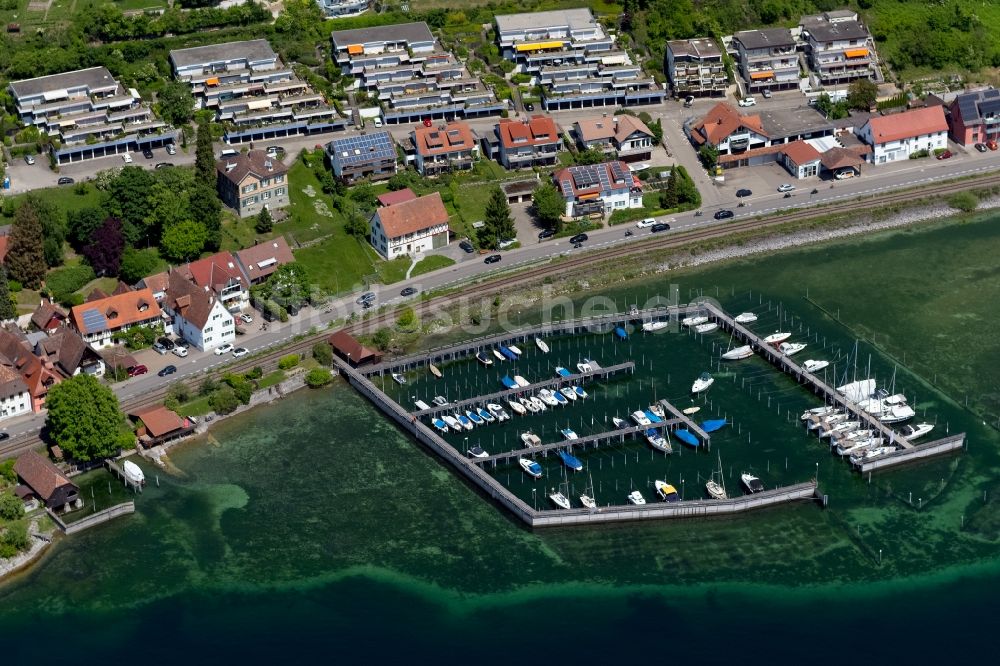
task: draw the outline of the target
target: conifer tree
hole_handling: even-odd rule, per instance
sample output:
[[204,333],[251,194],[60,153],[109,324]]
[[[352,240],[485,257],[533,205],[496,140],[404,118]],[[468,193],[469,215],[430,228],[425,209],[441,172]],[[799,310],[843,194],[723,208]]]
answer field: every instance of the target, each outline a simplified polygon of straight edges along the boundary
[[41,221],[35,208],[26,200],[15,212],[5,264],[10,277],[30,289],[39,289],[47,267],[44,250],[44,243]]

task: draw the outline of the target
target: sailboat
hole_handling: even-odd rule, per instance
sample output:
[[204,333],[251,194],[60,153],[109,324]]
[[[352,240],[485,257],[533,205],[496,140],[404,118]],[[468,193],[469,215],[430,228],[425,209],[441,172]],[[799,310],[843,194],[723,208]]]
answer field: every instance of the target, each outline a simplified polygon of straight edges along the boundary
[[741,360],[753,356],[753,348],[749,345],[745,345],[728,350],[721,355],[722,360]]
[[681,324],[685,327],[691,328],[708,322],[708,316],[692,316],[686,317],[682,319]]
[[729,423],[726,419],[713,419],[704,421],[701,425],[702,430],[707,433],[718,431]]
[[697,449],[700,443],[696,435],[686,429],[679,429],[674,431],[674,436],[676,437],[684,443]]
[[492,352],[496,359],[502,361],[506,360],[506,357],[499,351],[493,348]]
[[531,384],[524,377],[519,375],[515,375],[513,379],[516,383],[518,387],[524,388],[529,386]]
[[[720,454],[718,459],[719,465],[718,474],[719,482],[716,482],[714,478],[709,479],[706,483],[706,489],[711,499],[724,500],[728,498],[724,486],[724,479],[722,471],[721,458]],[[713,471],[713,478],[715,474]]]
[[581,504],[586,508],[593,509],[597,508],[596,497],[593,488],[592,477],[589,477],[589,484],[587,488],[585,488],[584,493],[580,495]]
[[765,343],[775,345],[788,339],[792,334],[789,332],[784,332],[776,331],[776,332],[765,337],[763,340]]
[[507,348],[509,351],[515,355],[515,357],[519,357],[523,354],[520,348],[514,345],[508,345]]
[[540,338],[536,337],[534,340],[537,348],[544,353],[549,353],[550,349],[546,342]]
[[519,415],[524,415],[527,411],[524,405],[513,399],[506,401],[510,407],[513,411]]
[[714,331],[718,329],[718,324],[715,322],[707,322],[709,323],[700,324],[694,327],[695,331],[700,334],[708,333]]
[[641,328],[645,332],[653,332],[664,329],[669,326],[669,322],[665,321],[653,321],[644,323]]
[[645,430],[644,435],[646,439],[652,447],[665,453],[666,454],[672,454],[672,448],[666,437],[657,430],[653,428]]
[[554,492],[549,495],[550,500],[559,508],[564,509],[570,509],[571,505],[569,499],[560,491],[556,491],[553,488]]

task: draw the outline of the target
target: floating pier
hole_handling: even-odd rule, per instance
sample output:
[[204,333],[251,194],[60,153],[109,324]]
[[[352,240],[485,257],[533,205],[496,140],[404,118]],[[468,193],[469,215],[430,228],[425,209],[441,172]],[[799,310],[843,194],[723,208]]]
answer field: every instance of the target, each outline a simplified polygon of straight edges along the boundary
[[929,457],[943,454],[962,449],[965,444],[965,434],[961,433],[952,436],[898,450],[894,452],[865,461],[861,461],[855,466],[861,473],[879,470],[920,460]]

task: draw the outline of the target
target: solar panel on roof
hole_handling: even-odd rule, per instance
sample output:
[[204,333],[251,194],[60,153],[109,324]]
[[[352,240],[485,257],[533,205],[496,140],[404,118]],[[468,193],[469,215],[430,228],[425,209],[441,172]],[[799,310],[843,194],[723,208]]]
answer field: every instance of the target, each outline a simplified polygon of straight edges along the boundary
[[103,314],[95,308],[91,308],[82,312],[84,326],[87,330],[89,332],[104,330],[107,326],[106,320]]
[[[373,133],[375,134],[361,135],[341,138],[333,140],[334,153],[340,153],[342,157],[341,163],[347,165],[377,159],[392,159],[396,157],[396,152],[390,135],[386,132]],[[346,157],[342,155],[348,153]]]
[[626,180],[626,174],[620,162],[612,162],[610,168],[612,173],[612,177],[617,181]]
[[1000,89],[991,88],[984,91],[983,95],[985,99],[989,99],[997,97],[1000,97]]

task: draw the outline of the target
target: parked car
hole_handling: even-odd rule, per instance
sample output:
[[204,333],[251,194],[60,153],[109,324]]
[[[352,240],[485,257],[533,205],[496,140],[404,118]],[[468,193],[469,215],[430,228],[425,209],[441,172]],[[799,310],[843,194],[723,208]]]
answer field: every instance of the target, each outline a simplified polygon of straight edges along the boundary
[[373,124],[375,128],[380,128],[384,125],[380,117],[375,117],[373,120]]
[[840,171],[835,174],[835,180],[843,180],[852,178],[856,175],[853,169],[846,169]]
[[655,218],[645,218],[636,223],[637,228],[644,228],[651,227],[657,224]]
[[170,168],[174,166],[174,164],[169,162],[160,162],[155,165],[154,168],[158,170],[166,168]]
[[796,189],[794,185],[786,183],[781,185],[777,189],[777,191],[783,193],[792,191]]
[[168,351],[173,350],[176,345],[174,341],[167,337],[162,337],[157,340],[157,343],[161,345]]
[[756,105],[756,99],[752,96],[747,96],[739,101],[738,104],[741,107],[748,107]]
[[147,366],[140,364],[134,366],[130,366],[127,370],[128,377],[134,377],[148,373],[148,370]]
[[63,176],[57,180],[58,185],[69,185],[74,184],[75,180],[71,177]]
[[987,146],[983,143],[976,143],[974,146],[977,151],[981,153],[984,153],[988,151],[988,150]]
[[503,257],[499,254],[493,254],[488,256],[484,259],[484,263],[489,264],[500,262]]
[[538,234],[538,239],[543,240],[552,237],[557,233],[554,229],[546,229]]
[[164,377],[176,373],[177,367],[171,364],[164,367],[157,373],[159,377]]
[[158,354],[163,355],[167,354],[169,350],[165,346],[159,342],[157,342],[152,345],[152,349]]
[[689,95],[685,98],[683,106],[686,108],[692,108],[695,97]]
[[418,290],[413,287],[406,287],[399,293],[404,297],[408,297],[416,294]]
[[473,245],[468,240],[464,240],[459,243],[459,247],[466,253],[473,253],[475,250]]
[[172,155],[176,154],[177,150],[175,145],[172,143],[170,143],[166,145],[166,151],[168,155]]
[[253,322],[253,316],[247,313],[240,313],[239,317],[241,321],[247,324],[249,324]]
[[234,358],[239,358],[248,354],[249,350],[244,347],[237,347],[232,349],[232,354]]
[[230,352],[233,350],[233,345],[229,343],[225,343],[214,350],[214,354],[220,356]]
[[717,211],[714,215],[714,219],[719,220],[726,219],[734,217],[733,211],[728,209],[724,209]]
[[529,112],[533,112],[535,109],[534,104],[529,102],[524,105],[525,106],[525,110]]
[[154,156],[153,151],[148,147],[146,147],[142,149],[142,154],[144,158],[148,159],[152,159]]
[[127,153],[125,153],[121,155],[123,162],[127,164],[131,164],[133,162],[132,158],[130,154],[126,152]]
[[188,354],[188,347],[179,345],[173,349],[172,353],[177,356],[181,358],[185,358]]
[[736,195],[739,198],[743,198],[748,197],[752,195],[752,191],[747,188],[742,188],[737,190]]
[[762,92],[762,96],[766,99],[770,99],[772,95],[770,89],[763,89]]
[[359,305],[364,305],[365,303],[374,302],[376,299],[376,295],[372,292],[366,292],[357,298],[355,302]]
[[29,154],[24,156],[24,159],[27,165],[34,165],[36,161],[34,156]]
[[986,145],[988,149],[992,151],[996,151],[998,149],[998,145],[996,141],[995,140],[991,140],[986,142]]
[[580,233],[570,238],[569,242],[574,244],[581,243],[587,241],[589,237],[586,233]]
[[3,441],[9,439],[10,435],[6,432],[0,432],[0,441]]
[[670,230],[671,226],[667,223],[658,223],[653,225],[651,229],[651,233],[655,233]]
[[936,159],[940,160],[944,160],[949,159],[954,155],[950,150],[946,150],[938,155],[937,154]]

